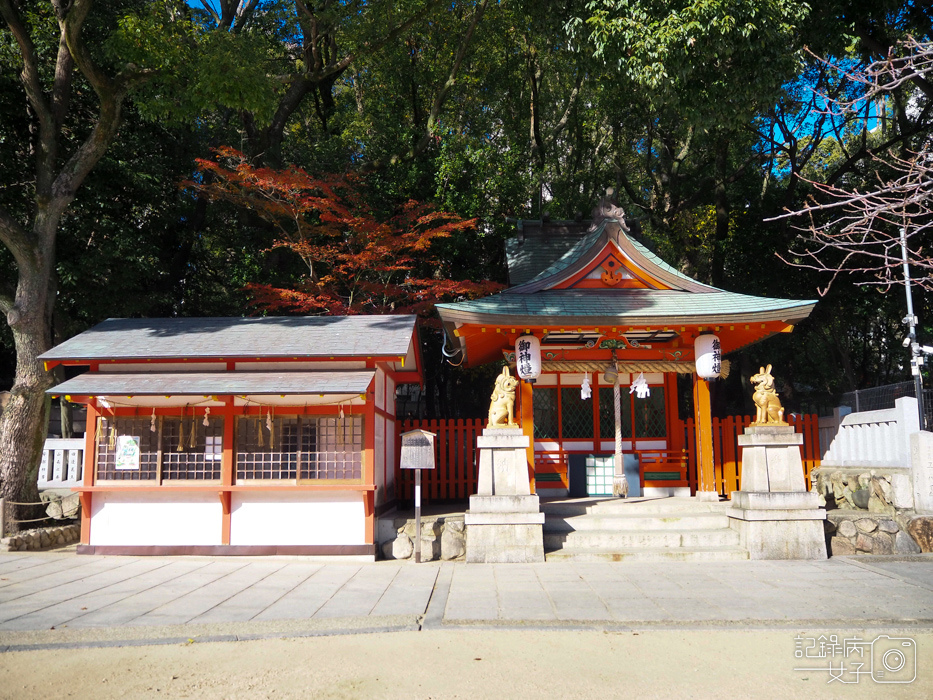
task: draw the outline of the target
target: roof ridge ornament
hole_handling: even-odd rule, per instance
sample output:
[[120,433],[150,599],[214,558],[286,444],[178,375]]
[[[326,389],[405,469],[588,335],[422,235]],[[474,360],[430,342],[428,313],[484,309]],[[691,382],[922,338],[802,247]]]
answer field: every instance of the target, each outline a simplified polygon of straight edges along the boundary
[[605,220],[610,219],[616,221],[623,232],[627,233],[631,232],[626,221],[626,215],[625,210],[616,203],[614,188],[607,188],[606,194],[599,202],[592,212],[592,222],[590,230],[594,230],[597,227]]

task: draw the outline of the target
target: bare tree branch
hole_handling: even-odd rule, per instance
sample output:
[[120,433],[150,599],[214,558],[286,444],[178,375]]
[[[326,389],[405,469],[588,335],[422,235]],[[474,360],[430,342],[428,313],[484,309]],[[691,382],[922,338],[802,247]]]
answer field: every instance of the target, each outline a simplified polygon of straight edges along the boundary
[[[925,244],[933,225],[933,136],[926,134],[914,150],[895,153],[890,146],[904,142],[904,133],[878,148],[869,148],[865,138],[855,153],[847,153],[847,164],[868,155],[875,166],[870,181],[858,186],[840,186],[835,175],[822,183],[797,175],[799,180],[811,186],[814,192],[805,206],[767,221],[803,218],[804,223],[793,226],[799,233],[795,246],[786,254],[777,256],[789,265],[830,274],[829,282],[820,294],[825,294],[840,274],[856,274],[856,284],[887,287],[900,281],[902,263],[901,239],[906,239],[912,281],[924,288],[933,290],[933,258]],[[922,43],[910,39],[898,45],[903,54],[874,62],[858,73],[846,74],[847,78],[864,89],[856,99],[835,103],[846,113],[861,112],[870,101],[886,96],[907,82],[918,86],[917,78],[933,72],[933,43]]]

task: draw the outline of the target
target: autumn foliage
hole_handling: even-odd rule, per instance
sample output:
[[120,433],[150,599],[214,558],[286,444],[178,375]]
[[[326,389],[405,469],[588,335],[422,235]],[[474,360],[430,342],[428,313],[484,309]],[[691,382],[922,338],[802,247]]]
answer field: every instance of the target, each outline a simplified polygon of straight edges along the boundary
[[199,179],[184,183],[212,199],[222,199],[247,208],[277,228],[279,238],[273,246],[289,248],[304,261],[307,273],[294,287],[284,288],[263,284],[248,284],[254,306],[266,311],[324,315],[414,313],[427,317],[435,302],[484,296],[502,287],[494,282],[455,281],[447,278],[433,247],[436,241],[456,234],[461,236],[475,229],[475,220],[465,220],[454,214],[437,211],[430,205],[409,200],[388,218],[378,218],[362,196],[364,182],[356,175],[313,177],[297,166],[279,170],[252,167],[243,154],[229,147],[217,148],[214,160],[198,159]]

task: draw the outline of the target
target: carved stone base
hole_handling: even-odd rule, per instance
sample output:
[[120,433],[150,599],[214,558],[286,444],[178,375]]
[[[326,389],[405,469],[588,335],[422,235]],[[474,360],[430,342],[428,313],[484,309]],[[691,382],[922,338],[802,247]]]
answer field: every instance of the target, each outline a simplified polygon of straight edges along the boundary
[[741,482],[743,491],[765,492],[772,491],[806,491],[799,447],[803,442],[803,435],[795,432],[793,427],[774,427],[749,427],[738,438],[738,443],[742,450],[742,465]]
[[470,497],[470,507],[464,519],[467,530],[466,560],[470,563],[532,563],[544,561],[543,537],[544,514],[540,512],[539,496],[530,494],[529,472],[526,448],[531,444],[519,428],[487,429],[476,439],[480,454],[480,464],[477,494]]
[[739,533],[741,546],[748,550],[750,559],[777,560],[821,560],[827,558],[823,521],[827,518],[825,509],[819,508],[817,494],[805,491],[777,492],[742,492],[732,492],[732,508],[726,512],[730,518],[730,526]]

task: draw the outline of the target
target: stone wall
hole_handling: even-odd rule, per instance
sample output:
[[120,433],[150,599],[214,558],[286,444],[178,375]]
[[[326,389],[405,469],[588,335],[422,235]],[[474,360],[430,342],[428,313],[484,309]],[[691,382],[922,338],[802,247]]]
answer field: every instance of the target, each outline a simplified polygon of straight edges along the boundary
[[933,551],[933,517],[918,514],[914,509],[910,470],[896,467],[882,469],[844,468],[822,466],[811,473],[812,490],[818,494],[821,504],[827,508],[826,533],[828,555],[867,555],[913,554]]
[[80,537],[80,525],[76,523],[67,525],[23,531],[7,537],[0,539],[0,551],[36,551],[64,546],[78,541]]
[[[466,538],[463,515],[451,516],[423,517],[421,535],[421,562],[440,559],[447,560],[461,559],[465,556]],[[413,559],[415,535],[415,519],[398,518],[394,522],[396,533],[395,539],[389,539],[381,544],[381,551],[384,559]]]
[[828,539],[828,549],[832,555],[867,555],[916,554],[922,552],[921,548],[908,531],[911,518],[901,515],[890,517],[885,515],[856,511],[833,510],[828,512],[825,525]]

